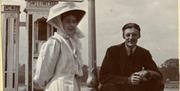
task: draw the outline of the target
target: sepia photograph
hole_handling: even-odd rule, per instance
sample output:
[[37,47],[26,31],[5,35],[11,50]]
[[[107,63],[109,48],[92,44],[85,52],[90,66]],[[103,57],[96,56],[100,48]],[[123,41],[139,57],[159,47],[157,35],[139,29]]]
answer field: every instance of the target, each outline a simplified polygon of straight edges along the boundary
[[2,68],[2,81],[3,91],[179,91],[179,68],[178,45],[178,0],[1,0],[1,20]]

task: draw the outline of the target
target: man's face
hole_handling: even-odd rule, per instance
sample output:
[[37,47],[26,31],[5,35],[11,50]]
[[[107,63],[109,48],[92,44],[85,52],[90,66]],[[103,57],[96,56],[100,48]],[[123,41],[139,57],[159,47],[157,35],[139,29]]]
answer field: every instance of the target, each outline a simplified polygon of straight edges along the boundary
[[128,29],[124,30],[124,34],[123,37],[125,40],[126,45],[129,47],[134,48],[132,47],[136,46],[136,44],[139,38],[140,38],[140,34],[138,30],[134,28],[126,28]]
[[77,26],[77,20],[75,16],[71,15],[64,17],[62,21],[63,27],[67,34],[70,35],[74,34]]

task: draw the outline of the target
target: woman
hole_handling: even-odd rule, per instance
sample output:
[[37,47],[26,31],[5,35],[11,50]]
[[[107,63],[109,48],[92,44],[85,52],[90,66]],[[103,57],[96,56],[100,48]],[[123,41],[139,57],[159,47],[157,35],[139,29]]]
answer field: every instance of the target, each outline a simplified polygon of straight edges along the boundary
[[46,91],[80,91],[80,85],[79,80],[78,78],[83,75],[82,68],[82,64],[81,51],[80,53],[81,47],[80,38],[84,37],[81,32],[77,27],[78,24],[84,15],[85,11],[77,7],[75,4],[71,3],[64,3],[62,4],[58,4],[54,6],[50,9],[49,16],[47,22],[48,23],[57,29],[57,33],[53,34],[55,35],[51,37],[47,40],[47,42],[42,45],[40,53],[37,62],[36,68],[35,75],[33,79],[35,88],[36,87],[38,87],[45,90]]

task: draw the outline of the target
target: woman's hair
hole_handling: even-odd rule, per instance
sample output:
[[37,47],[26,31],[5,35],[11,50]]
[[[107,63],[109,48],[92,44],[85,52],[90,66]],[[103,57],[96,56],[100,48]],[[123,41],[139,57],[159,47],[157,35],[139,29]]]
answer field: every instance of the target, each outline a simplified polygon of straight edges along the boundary
[[81,10],[72,10],[67,12],[66,12],[61,15],[61,20],[62,20],[66,17],[70,15],[72,15],[76,17],[78,24],[84,15],[85,13],[85,12]]

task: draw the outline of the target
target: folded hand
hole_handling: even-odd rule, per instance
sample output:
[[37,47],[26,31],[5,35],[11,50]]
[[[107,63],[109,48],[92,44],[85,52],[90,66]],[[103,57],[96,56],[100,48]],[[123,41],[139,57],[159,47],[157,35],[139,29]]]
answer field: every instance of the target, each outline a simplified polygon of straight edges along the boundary
[[140,75],[136,72],[137,73],[133,73],[129,78],[130,81],[132,85],[138,85],[140,83],[141,79],[142,79]]
[[139,74],[140,78],[141,76],[142,81],[147,81],[149,77],[149,73],[150,74],[147,70],[143,70],[136,73]]

